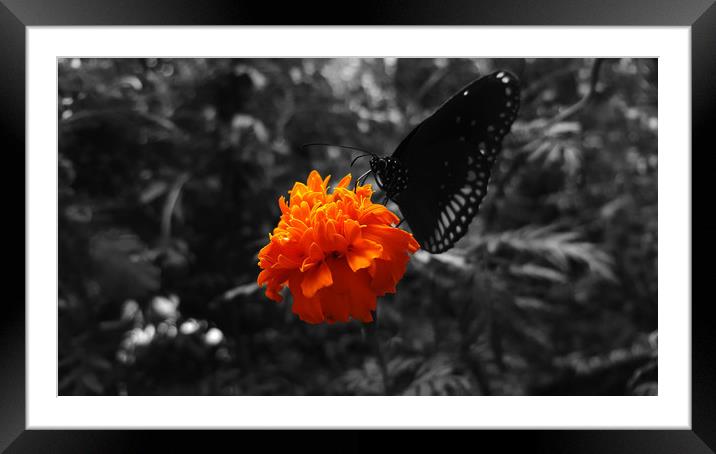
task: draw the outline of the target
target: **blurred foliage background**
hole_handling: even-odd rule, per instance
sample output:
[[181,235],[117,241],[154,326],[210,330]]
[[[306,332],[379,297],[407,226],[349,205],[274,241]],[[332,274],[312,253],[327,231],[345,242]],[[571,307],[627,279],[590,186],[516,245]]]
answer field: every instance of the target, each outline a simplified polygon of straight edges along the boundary
[[[657,394],[657,61],[651,59],[251,59],[59,59],[59,137],[59,394],[93,395],[488,394]],[[279,305],[267,299],[256,285],[257,254],[280,215],[276,199],[313,169],[335,177],[365,171],[366,161],[350,169],[351,152],[335,147],[301,147],[311,141],[353,146],[383,154],[391,153],[402,138],[452,93],[481,74],[505,68],[520,76],[524,92],[521,110],[494,171],[488,194],[468,235],[449,253],[415,255],[396,294],[379,300],[378,351],[367,340],[359,323],[308,326],[291,313],[290,297]]]

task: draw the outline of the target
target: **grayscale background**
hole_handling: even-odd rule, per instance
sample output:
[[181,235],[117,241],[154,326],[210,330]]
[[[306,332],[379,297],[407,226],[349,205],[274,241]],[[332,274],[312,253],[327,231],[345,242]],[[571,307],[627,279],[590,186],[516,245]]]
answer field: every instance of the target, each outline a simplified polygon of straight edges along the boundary
[[[656,59],[78,59],[58,60],[59,183],[59,395],[485,395],[613,395],[657,393],[657,65]],[[488,193],[467,236],[445,255],[416,254],[395,294],[379,299],[378,353],[366,339],[359,323],[308,326],[291,313],[290,297],[278,304],[267,299],[255,284],[258,271],[256,255],[279,218],[277,199],[313,169],[337,177],[366,170],[364,161],[349,169],[352,152],[334,147],[300,147],[311,141],[353,146],[383,155],[391,154],[402,138],[451,94],[475,78],[502,68],[521,78],[523,95],[521,110],[495,166]]]

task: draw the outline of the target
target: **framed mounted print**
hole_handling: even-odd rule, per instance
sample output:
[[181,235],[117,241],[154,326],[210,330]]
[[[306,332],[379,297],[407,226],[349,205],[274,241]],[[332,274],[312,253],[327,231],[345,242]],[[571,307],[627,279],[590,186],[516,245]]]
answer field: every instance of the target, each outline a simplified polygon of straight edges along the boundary
[[[24,214],[25,296],[6,303],[2,443],[10,452],[130,450],[144,439],[181,444],[198,434],[116,431],[124,429],[352,429],[334,434],[367,449],[361,430],[374,429],[470,429],[464,435],[550,452],[713,452],[713,339],[702,302],[691,298],[691,150],[704,144],[713,97],[715,7],[707,1],[659,9],[637,0],[599,9],[585,2],[547,2],[542,11],[508,2],[447,2],[440,8],[418,1],[406,12],[398,2],[366,3],[355,16],[312,17],[295,6],[279,13],[251,5],[165,3],[133,9],[124,4],[81,5],[70,0],[53,3],[4,1],[1,11],[3,52],[3,128],[22,180],[10,185],[9,197]],[[230,442],[234,432],[204,435]],[[504,442],[506,428],[519,434]]]

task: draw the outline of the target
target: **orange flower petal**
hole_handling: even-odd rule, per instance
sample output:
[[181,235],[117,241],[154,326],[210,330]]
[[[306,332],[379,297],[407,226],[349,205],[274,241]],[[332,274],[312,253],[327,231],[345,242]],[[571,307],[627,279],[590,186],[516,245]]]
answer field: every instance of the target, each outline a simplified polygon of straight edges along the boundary
[[344,236],[338,234],[334,234],[332,238],[333,243],[332,248],[335,251],[341,254],[345,253],[348,247],[348,243]]
[[286,256],[287,255],[279,254],[277,263],[275,266],[278,268],[282,268],[289,269],[296,268],[301,265],[300,264],[299,262],[291,258]]
[[345,292],[341,292],[334,286],[321,289],[320,295],[321,307],[325,320],[330,323],[339,322],[348,322],[351,314],[350,294]]
[[[389,261],[379,260],[374,261],[374,266],[373,275],[371,283],[371,287],[377,296],[382,296],[388,293],[396,293],[396,282],[395,275]],[[404,273],[400,273],[401,277]]]
[[324,261],[318,266],[312,268],[307,272],[303,274],[303,279],[301,284],[301,288],[303,295],[310,298],[314,296],[316,292],[322,288],[332,285],[333,281],[331,271]]
[[[316,297],[311,298],[305,297],[301,291],[292,291],[293,299],[293,306],[292,310],[304,321],[311,323],[319,323],[323,321],[324,317],[321,306],[320,299]],[[301,277],[300,274],[295,274],[289,281],[289,288],[294,289],[298,289],[301,285],[300,281]]]
[[[336,292],[344,297],[344,302],[347,302],[351,316],[363,322],[369,322],[373,320],[370,312],[376,309],[376,296],[372,291],[370,287],[370,276],[366,270],[362,270],[356,273],[351,270],[345,261],[341,260],[336,260],[333,264],[332,268],[336,277],[337,284],[333,290],[335,296]],[[331,309],[324,301],[324,310]],[[325,294],[329,294],[329,292],[324,290]],[[329,298],[323,298],[325,302]]]
[[310,246],[315,242],[315,237],[314,232],[312,227],[310,227],[305,231],[304,231],[298,245],[299,249],[303,251],[309,251]]
[[321,191],[325,188],[323,185],[323,180],[320,175],[316,170],[312,170],[308,177],[307,184],[308,188],[314,191]]
[[302,272],[306,272],[314,266],[324,260],[324,255],[323,250],[315,242],[311,244],[308,257],[305,258],[301,265],[299,269]]
[[310,247],[309,252],[309,258],[312,260],[317,262],[323,260],[324,256],[324,253],[317,243],[313,242]]
[[344,233],[346,240],[348,244],[352,244],[361,236],[361,232],[360,225],[354,220],[350,219],[345,221],[344,226]]
[[281,289],[272,286],[268,286],[266,292],[266,296],[274,301],[279,302],[283,301],[283,297],[277,291]]
[[347,188],[349,185],[352,177],[351,174],[347,174],[349,175],[344,176],[337,185],[336,188]]
[[349,246],[349,249],[346,255],[350,268],[354,271],[370,266],[373,260],[381,256],[382,250],[383,249],[381,245],[375,242],[361,238]]
[[282,214],[286,214],[289,213],[289,208],[287,204],[284,196],[280,196],[279,201],[279,206],[282,213]]
[[393,226],[399,219],[384,206],[371,202],[372,190],[371,185],[359,186],[355,191],[349,190],[351,175],[344,176],[329,195],[328,188],[330,177],[322,178],[318,172],[312,171],[304,184],[297,181],[289,192],[289,202],[282,196],[278,201],[281,215],[277,226],[269,237],[269,243],[258,252],[258,266],[262,269],[257,278],[257,284],[266,287],[265,294],[272,300],[281,301],[280,291],[287,285],[293,296],[293,312],[308,323],[333,322],[344,322],[352,318],[365,322],[373,321],[371,311],[375,310],[377,297],[396,290],[396,284],[404,275],[410,254],[418,249],[419,245],[410,234]]

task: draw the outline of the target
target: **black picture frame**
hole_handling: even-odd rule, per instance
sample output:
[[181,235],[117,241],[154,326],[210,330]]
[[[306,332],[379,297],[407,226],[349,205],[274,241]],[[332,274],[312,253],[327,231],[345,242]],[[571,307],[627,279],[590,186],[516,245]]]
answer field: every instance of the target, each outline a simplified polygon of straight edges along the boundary
[[[6,169],[4,181],[8,237],[26,239],[25,197],[18,197],[18,188],[25,188],[25,90],[26,26],[140,25],[151,26],[180,25],[462,25],[637,26],[691,26],[692,122],[692,148],[708,152],[706,142],[716,104],[716,7],[713,0],[548,0],[536,5],[517,0],[444,0],[437,2],[426,0],[365,0],[352,6],[325,2],[287,2],[279,8],[269,2],[161,0],[149,4],[136,0],[110,1],[93,0],[0,0],[0,120]],[[616,452],[685,453],[706,453],[716,451],[716,368],[713,362],[716,339],[707,312],[712,302],[704,298],[694,298],[692,304],[692,430],[532,430],[513,433],[491,430],[461,433],[480,444],[497,441],[503,447],[523,446],[533,452],[607,453]],[[205,433],[137,431],[52,431],[26,430],[25,393],[25,284],[18,297],[5,297],[0,343],[0,448],[13,452],[106,452],[143,450],[154,443],[168,449],[174,445],[186,447],[190,441],[210,436],[213,444],[240,438],[245,446],[247,434],[233,432]],[[369,449],[374,443],[372,436],[334,431],[330,435],[355,451]],[[304,438],[313,446],[316,435],[293,433],[286,437],[262,436],[263,442],[300,444]],[[6,272],[8,283],[25,283],[25,249],[21,265],[10,263]],[[406,443],[421,443],[425,433],[412,431],[410,437],[400,436],[387,443],[404,448]],[[669,304],[688,304],[688,301],[673,301]]]

